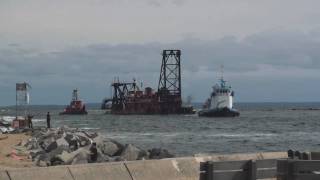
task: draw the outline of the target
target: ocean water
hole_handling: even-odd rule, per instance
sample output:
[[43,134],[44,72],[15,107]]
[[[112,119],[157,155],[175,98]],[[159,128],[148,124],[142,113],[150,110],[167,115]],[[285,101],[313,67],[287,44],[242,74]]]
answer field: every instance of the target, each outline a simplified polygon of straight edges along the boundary
[[[31,113],[35,115],[34,126],[45,126],[45,116],[47,111],[50,111],[52,115],[52,125],[55,127],[66,125],[70,127],[74,127],[86,129],[92,131],[97,131],[107,137],[112,138],[122,143],[131,143],[145,149],[156,147],[160,147],[165,148],[179,156],[188,156],[199,153],[236,153],[270,151],[286,151],[290,149],[305,151],[320,151],[320,110],[314,110],[320,107],[320,103],[240,103],[235,106],[240,110],[241,116],[234,118],[201,118],[196,115],[158,115],[154,116],[148,115],[115,115],[107,114],[94,105],[89,106],[89,114],[83,116],[57,115],[63,108],[63,106],[34,106],[30,107]],[[0,112],[0,116],[14,116],[15,112],[13,107],[4,107]]]

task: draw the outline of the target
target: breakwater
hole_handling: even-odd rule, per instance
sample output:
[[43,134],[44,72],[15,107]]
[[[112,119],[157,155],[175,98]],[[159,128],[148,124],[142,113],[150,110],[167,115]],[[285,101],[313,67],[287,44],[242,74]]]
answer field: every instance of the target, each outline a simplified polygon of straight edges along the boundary
[[[64,126],[59,128],[49,129],[43,128],[32,130],[32,134],[30,139],[25,140],[18,144],[15,148],[20,154],[29,154],[29,158],[33,160],[37,166],[45,167],[46,166],[67,165],[72,164],[84,164],[92,162],[101,162],[129,161],[147,159],[158,159],[175,157],[168,150],[160,148],[154,148],[146,150],[139,148],[132,144],[122,144],[112,139],[103,137],[95,132],[91,132],[75,128],[71,128]],[[92,158],[95,151],[95,156],[94,161]],[[95,144],[94,151],[92,150],[93,144]]]

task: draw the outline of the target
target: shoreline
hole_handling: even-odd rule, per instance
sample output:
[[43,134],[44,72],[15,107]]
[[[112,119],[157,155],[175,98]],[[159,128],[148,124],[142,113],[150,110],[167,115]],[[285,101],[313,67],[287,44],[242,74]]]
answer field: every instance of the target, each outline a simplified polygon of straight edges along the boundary
[[[25,133],[11,134],[0,134],[0,169],[23,168],[38,167],[32,159],[30,154],[24,154],[26,151],[19,152],[19,147],[17,145],[27,141],[32,137],[30,131]],[[193,156],[181,157],[176,157],[172,159],[175,159],[194,158],[199,160],[207,158],[204,157],[211,157],[212,160],[221,161],[237,160],[258,159],[263,159],[267,158],[268,159],[276,157],[286,157],[288,153],[284,152],[258,152],[256,153],[234,153],[224,154],[218,153],[220,154],[194,154]],[[108,163],[128,161],[125,159],[119,159],[118,161],[100,162],[103,163]],[[150,160],[142,158],[143,159],[133,159],[129,161],[144,160]],[[164,157],[158,159],[171,159],[171,158]]]

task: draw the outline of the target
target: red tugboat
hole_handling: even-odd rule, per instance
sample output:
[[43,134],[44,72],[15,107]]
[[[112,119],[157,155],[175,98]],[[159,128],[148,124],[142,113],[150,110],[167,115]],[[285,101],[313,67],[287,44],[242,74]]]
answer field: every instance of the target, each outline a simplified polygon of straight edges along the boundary
[[83,115],[88,114],[86,110],[85,104],[78,98],[78,90],[76,89],[74,89],[72,95],[72,102],[71,100],[70,105],[65,108],[63,112],[60,113],[60,115]]

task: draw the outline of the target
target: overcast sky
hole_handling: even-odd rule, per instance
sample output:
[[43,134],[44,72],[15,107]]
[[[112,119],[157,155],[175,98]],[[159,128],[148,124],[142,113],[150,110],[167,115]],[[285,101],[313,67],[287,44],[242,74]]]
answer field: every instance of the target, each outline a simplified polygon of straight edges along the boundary
[[72,88],[79,88],[81,97],[87,102],[99,102],[106,96],[111,95],[109,86],[115,76],[129,81],[133,78],[143,81],[145,86],[157,87],[161,62],[161,50],[173,48],[182,50],[183,96],[191,95],[198,102],[202,102],[208,97],[212,87],[219,79],[219,67],[223,64],[225,68],[225,77],[236,93],[235,101],[239,102],[320,101],[318,94],[320,87],[320,0],[148,0],[30,0],[26,1],[10,0],[0,0],[0,105],[8,105],[15,104],[15,83],[26,81],[32,85],[31,98],[33,104],[69,104]]

